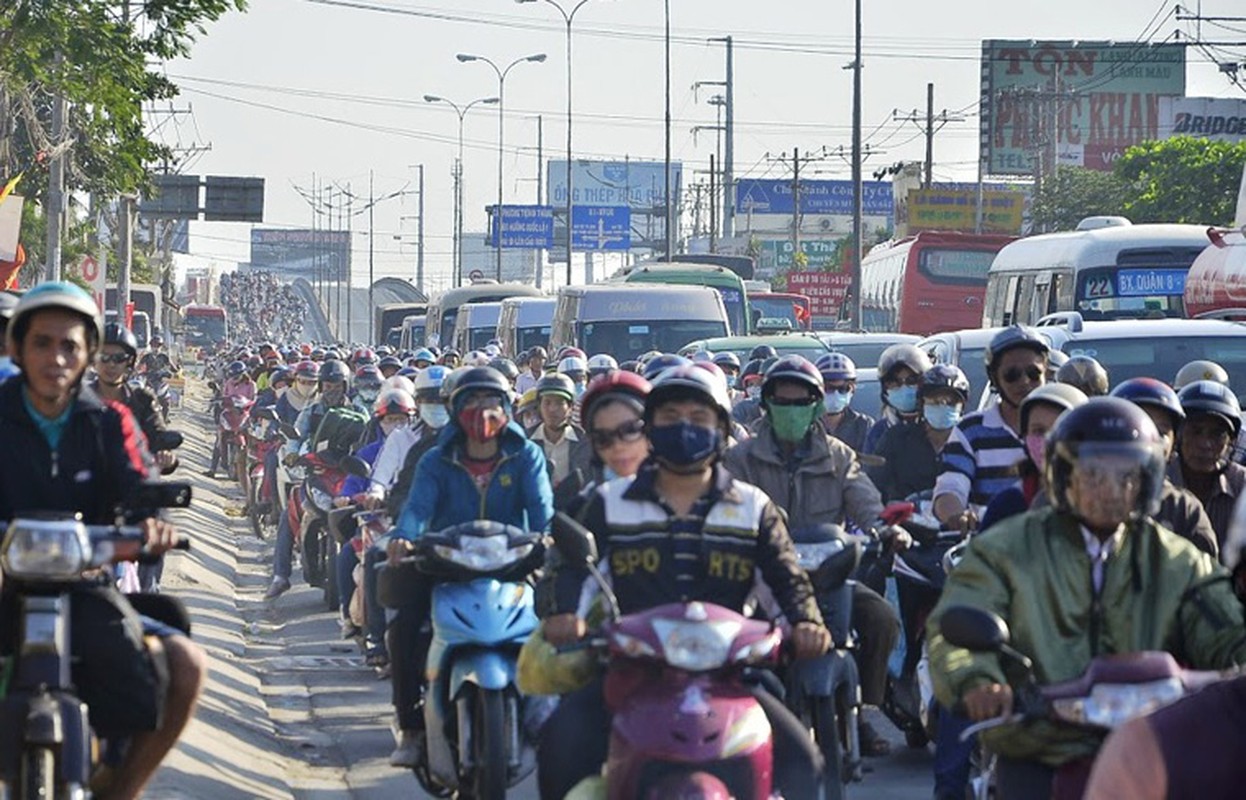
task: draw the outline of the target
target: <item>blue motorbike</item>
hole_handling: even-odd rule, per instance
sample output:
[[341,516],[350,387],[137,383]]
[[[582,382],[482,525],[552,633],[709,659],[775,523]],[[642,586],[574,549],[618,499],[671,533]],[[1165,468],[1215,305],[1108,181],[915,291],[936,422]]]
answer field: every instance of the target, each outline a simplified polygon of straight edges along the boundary
[[533,590],[527,579],[544,560],[542,536],[490,521],[474,521],[422,536],[417,543],[414,559],[419,570],[434,579],[431,608],[432,639],[426,662],[427,691],[424,704],[426,728],[425,764],[414,771],[427,792],[436,796],[456,795],[479,800],[504,799],[507,789],[524,779],[535,767],[534,743],[526,733],[529,701],[520,694],[516,684],[518,654],[524,642],[537,627]]

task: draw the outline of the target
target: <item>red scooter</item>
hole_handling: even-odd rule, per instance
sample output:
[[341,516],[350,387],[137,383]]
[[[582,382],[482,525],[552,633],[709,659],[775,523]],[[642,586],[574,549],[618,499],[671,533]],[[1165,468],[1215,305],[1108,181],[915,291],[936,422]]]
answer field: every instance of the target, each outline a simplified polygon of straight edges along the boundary
[[245,459],[247,440],[246,435],[253,401],[241,396],[231,396],[223,399],[221,412],[218,417],[218,432],[220,453],[227,475],[245,484],[247,476]]
[[306,468],[306,477],[303,483],[293,488],[286,509],[287,517],[297,550],[301,555],[303,575],[308,584],[322,589],[326,606],[330,611],[339,607],[335,563],[339,546],[328,529],[328,519],[333,503],[347,477],[345,470],[335,461],[328,460],[320,453],[309,453],[299,458],[299,463]]
[[753,620],[722,607],[700,602],[669,604],[621,617],[608,585],[596,567],[596,548],[590,533],[560,513],[553,527],[553,537],[565,561],[587,564],[600,586],[612,613],[599,638],[589,640],[588,646],[603,650],[609,663],[604,696],[613,718],[606,768],[608,799],[697,797],[706,800],[767,800],[773,796],[773,735],[771,726],[747,679],[752,668],[776,662],[782,639],[781,631],[769,622]]

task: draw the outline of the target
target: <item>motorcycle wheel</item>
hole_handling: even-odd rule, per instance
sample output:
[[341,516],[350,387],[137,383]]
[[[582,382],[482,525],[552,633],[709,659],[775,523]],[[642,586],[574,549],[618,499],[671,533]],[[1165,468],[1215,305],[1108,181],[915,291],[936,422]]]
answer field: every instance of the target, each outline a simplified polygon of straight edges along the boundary
[[259,539],[264,540],[264,518],[265,511],[262,507],[258,497],[258,492],[254,492],[251,500],[249,517],[254,535]]
[[317,523],[313,523],[302,538],[302,567],[304,579],[308,584],[314,587],[321,587],[323,578],[320,569],[321,564],[319,557],[320,536]]
[[504,800],[508,787],[508,763],[505,703],[504,691],[477,689],[476,696],[473,737],[475,770],[472,776],[472,800]]
[[52,800],[56,796],[55,777],[56,773],[55,754],[51,748],[38,747],[27,749],[22,756],[20,777],[21,783],[18,797],[22,800]]
[[324,601],[328,611],[337,611],[340,605],[339,590],[337,583],[336,556],[338,549],[336,543],[326,531],[320,540],[319,549],[321,556],[321,571],[324,581],[322,589]]
[[839,721],[834,697],[828,696],[808,697],[810,705],[809,716],[815,740],[824,758],[824,781],[828,799],[841,800],[845,797],[843,764],[844,756],[840,740]]

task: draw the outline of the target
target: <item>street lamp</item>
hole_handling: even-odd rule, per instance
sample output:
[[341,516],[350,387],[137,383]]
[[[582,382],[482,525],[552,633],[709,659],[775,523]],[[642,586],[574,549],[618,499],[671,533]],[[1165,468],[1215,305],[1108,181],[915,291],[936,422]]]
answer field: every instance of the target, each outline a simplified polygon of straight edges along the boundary
[[[567,112],[566,133],[566,189],[567,193],[566,204],[565,231],[567,264],[566,265],[566,285],[572,284],[572,219],[573,197],[572,174],[572,24],[576,13],[590,0],[580,0],[568,11],[556,0],[544,0],[544,2],[556,8],[563,17],[566,25],[566,74],[567,78],[566,103]],[[539,0],[515,0],[518,4],[533,3]]]
[[500,68],[495,62],[486,57],[461,53],[455,57],[462,63],[481,62],[491,66],[498,78],[498,115],[499,123],[498,146],[498,190],[494,216],[494,228],[496,232],[496,278],[500,284],[502,280],[502,232],[504,141],[504,81],[510,70],[519,64],[528,62],[539,63],[546,61],[546,54],[540,53],[516,59],[504,68]]
[[458,116],[459,121],[458,132],[458,152],[454,173],[455,214],[454,227],[454,268],[453,285],[457,287],[462,284],[462,239],[463,211],[462,180],[464,145],[464,120],[467,112],[476,104],[500,104],[500,98],[492,97],[476,99],[461,107],[452,101],[436,95],[426,94],[423,99],[429,103],[444,103],[452,107]]

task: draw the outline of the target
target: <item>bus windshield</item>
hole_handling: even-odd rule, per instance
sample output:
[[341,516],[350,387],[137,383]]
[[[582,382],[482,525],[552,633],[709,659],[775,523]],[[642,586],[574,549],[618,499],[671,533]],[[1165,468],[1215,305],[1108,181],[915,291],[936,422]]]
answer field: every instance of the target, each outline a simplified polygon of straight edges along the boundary
[[492,327],[469,328],[468,335],[469,350],[484,350],[488,343],[494,339],[496,334],[496,326]]
[[[751,311],[755,321],[763,319],[785,319],[791,322],[793,330],[807,330],[809,318],[808,314],[809,304],[807,299],[790,297],[779,295],[754,294],[749,296]],[[805,310],[803,323],[797,313],[798,306]]]
[[209,344],[221,342],[226,339],[226,322],[224,316],[188,315],[184,320],[186,343],[192,346],[201,347]]
[[516,340],[517,352],[523,352],[537,346],[547,346],[553,327],[546,325],[542,326],[520,328],[516,329]]
[[641,355],[652,350],[673,354],[691,341],[726,336],[727,332],[722,322],[702,320],[670,320],[650,321],[628,320],[622,321],[589,322],[580,324],[582,348],[588,353],[606,353],[612,355],[620,362],[637,358]]
[[1067,342],[1063,348],[1069,355],[1086,355],[1095,358],[1109,370],[1113,381],[1117,382],[1137,377],[1158,377],[1165,379],[1176,374],[1181,367],[1190,361],[1202,359],[1213,361],[1223,366],[1235,384],[1246,378],[1246,337],[1234,336],[1162,337],[1093,340],[1081,337]]
[[1114,266],[1086,270],[1079,274],[1076,291],[1076,309],[1088,320],[1099,320],[1161,316],[1166,317],[1182,317],[1184,313],[1184,290],[1187,269],[1119,267]]
[[737,335],[744,335],[750,330],[745,311],[745,298],[743,292],[736,288],[718,286],[714,286],[720,295],[722,299],[732,331]]

